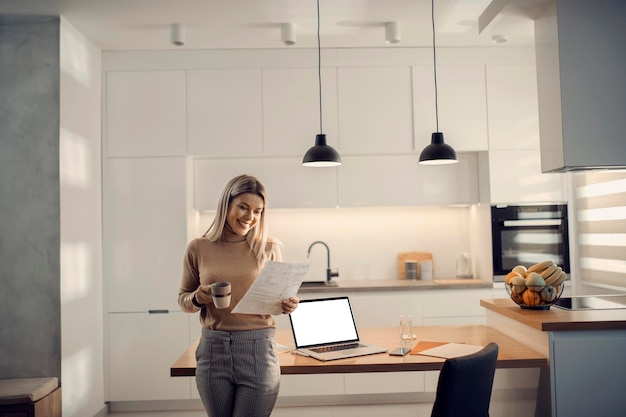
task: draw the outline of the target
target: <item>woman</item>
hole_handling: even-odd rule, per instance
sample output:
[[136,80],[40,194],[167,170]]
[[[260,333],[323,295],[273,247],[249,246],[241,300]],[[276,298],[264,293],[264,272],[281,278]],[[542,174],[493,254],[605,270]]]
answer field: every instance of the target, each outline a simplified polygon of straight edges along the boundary
[[[181,287],[178,302],[183,311],[193,313],[200,311],[202,334],[196,353],[196,380],[199,393],[209,417],[253,417],[270,416],[278,394],[280,373],[274,338],[276,325],[273,317],[268,315],[232,314],[231,311],[251,286],[268,259],[280,262],[282,258],[278,242],[267,238],[264,222],[267,203],[265,187],[255,178],[247,175],[241,175],[229,180],[221,196],[214,221],[204,235],[191,241],[186,250]],[[213,305],[210,284],[221,281],[231,282],[231,302],[228,308],[218,309]],[[281,300],[282,313],[287,314],[293,312],[298,304],[298,298]]]

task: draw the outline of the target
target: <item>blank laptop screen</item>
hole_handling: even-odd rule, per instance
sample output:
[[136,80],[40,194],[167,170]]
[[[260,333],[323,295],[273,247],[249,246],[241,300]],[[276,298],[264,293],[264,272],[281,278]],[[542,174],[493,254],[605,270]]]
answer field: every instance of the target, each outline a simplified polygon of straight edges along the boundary
[[295,311],[290,314],[290,319],[296,347],[305,347],[333,343],[353,342],[358,341],[358,335],[348,297],[339,297],[326,299],[308,300],[301,300]]

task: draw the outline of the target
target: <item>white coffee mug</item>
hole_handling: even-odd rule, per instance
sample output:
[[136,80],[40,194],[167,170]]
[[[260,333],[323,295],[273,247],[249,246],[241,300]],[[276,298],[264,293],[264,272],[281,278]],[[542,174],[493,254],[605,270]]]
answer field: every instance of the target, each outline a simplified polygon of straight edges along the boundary
[[228,308],[230,304],[231,298],[231,284],[228,282],[217,282],[212,284],[211,285],[211,292],[214,305],[217,309],[221,309]]

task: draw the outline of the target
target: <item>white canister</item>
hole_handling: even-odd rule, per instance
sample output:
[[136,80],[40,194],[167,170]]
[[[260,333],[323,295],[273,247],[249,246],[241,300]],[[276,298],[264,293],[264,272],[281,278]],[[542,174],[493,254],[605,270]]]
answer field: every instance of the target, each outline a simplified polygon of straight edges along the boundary
[[433,265],[432,261],[428,260],[424,260],[426,261],[420,261],[419,265],[420,267],[420,276],[421,280],[428,281],[433,279]]

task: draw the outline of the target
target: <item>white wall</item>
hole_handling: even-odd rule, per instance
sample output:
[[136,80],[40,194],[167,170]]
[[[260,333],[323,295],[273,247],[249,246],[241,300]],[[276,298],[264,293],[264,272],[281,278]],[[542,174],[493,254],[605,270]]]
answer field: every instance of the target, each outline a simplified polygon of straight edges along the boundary
[[66,21],[61,19],[60,66],[60,166],[61,224],[61,295],[63,416],[68,417],[93,416],[104,411],[103,332],[102,285],[101,198],[101,52]]
[[[292,262],[312,262],[307,279],[314,280],[324,279],[326,272],[326,254],[323,246],[317,245],[312,249],[311,257],[307,259],[307,251],[310,244],[319,239],[330,245],[331,270],[339,269],[339,280],[359,280],[397,279],[397,255],[401,252],[420,251],[433,252],[436,278],[455,278],[456,256],[461,252],[470,252],[470,207],[404,207],[399,208],[317,209],[269,210],[266,219],[270,235],[282,241],[284,260]],[[209,227],[214,215],[210,212],[195,213],[191,218],[190,238],[201,235]],[[267,191],[271,199],[271,190]]]

